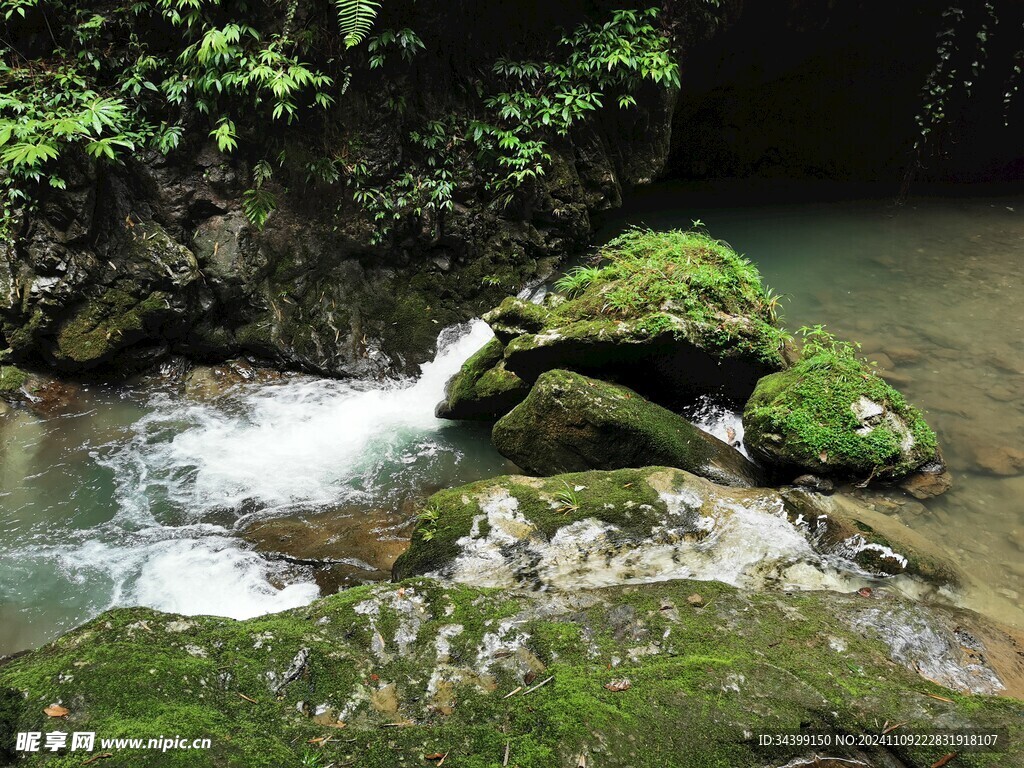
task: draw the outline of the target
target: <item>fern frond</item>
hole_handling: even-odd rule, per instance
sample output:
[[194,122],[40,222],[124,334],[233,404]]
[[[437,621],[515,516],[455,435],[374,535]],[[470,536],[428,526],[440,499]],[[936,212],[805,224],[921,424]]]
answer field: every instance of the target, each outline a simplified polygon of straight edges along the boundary
[[244,213],[251,224],[259,230],[263,229],[269,216],[277,206],[276,196],[264,187],[245,190],[242,203]]
[[381,4],[373,0],[335,0],[339,24],[347,48],[351,48],[359,44],[368,34],[377,16]]

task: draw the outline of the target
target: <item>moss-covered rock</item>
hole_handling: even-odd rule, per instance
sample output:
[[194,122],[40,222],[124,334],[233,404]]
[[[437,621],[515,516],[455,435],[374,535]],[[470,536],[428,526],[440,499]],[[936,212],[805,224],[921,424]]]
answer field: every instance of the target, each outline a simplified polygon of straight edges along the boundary
[[540,332],[544,327],[548,319],[549,311],[544,307],[517,297],[507,297],[499,306],[483,315],[483,319],[489,324],[498,339],[504,344],[521,335]]
[[758,468],[734,448],[697,428],[681,416],[648,401],[628,388],[589,378],[573,372],[556,370],[544,373],[538,378],[526,399],[496,423],[492,434],[494,444],[502,454],[531,474],[546,475],[595,469],[613,469],[650,466],[668,466],[680,468],[722,484],[736,486],[754,486],[762,484],[762,475]]
[[504,344],[496,337],[490,341],[464,363],[460,371],[446,383],[445,398],[438,404],[434,414],[439,418],[462,420],[484,420],[491,421],[501,417],[525,398],[529,390],[529,385],[517,376],[506,369],[503,358]]
[[17,395],[28,379],[29,374],[16,366],[4,365],[0,367],[0,397],[11,397]]
[[[1017,765],[1024,756],[1024,703],[982,694],[1014,692],[1020,680],[1002,652],[1015,638],[968,612],[915,606],[877,591],[871,598],[814,593],[779,595],[740,592],[722,585],[684,581],[582,592],[571,596],[483,590],[421,580],[349,590],[301,609],[242,622],[206,617],[180,617],[143,609],[114,610],[44,648],[0,667],[0,702],[0,732],[95,731],[95,751],[26,754],[25,766],[78,766],[94,755],[110,751],[109,765],[253,768],[329,764],[379,768],[439,761],[461,768],[600,765],[612,768],[764,768],[822,749],[759,746],[757,733],[819,729],[830,733],[875,734],[898,722],[903,732],[964,728],[1009,731],[1009,752],[998,755],[961,754],[956,762],[967,767]],[[210,750],[103,749],[100,738],[210,738]],[[950,750],[924,744],[891,750],[907,768],[929,767]],[[824,754],[860,758],[864,766],[892,766],[869,750],[846,748]],[[49,719],[41,711],[55,701],[70,710],[65,719]]]
[[820,474],[895,480],[939,460],[936,437],[921,415],[899,392],[868,368],[849,351],[841,348],[837,351],[822,350],[802,360],[788,370],[765,377],[758,384],[743,412],[746,445],[756,456],[769,464],[799,473],[808,470]]
[[545,478],[505,476],[435,493],[425,504],[409,549],[394,565],[395,579],[424,574],[481,586],[571,589],[684,578],[707,579],[760,588],[785,587],[850,591],[891,581],[919,592],[924,587],[955,586],[960,580],[955,569],[913,532],[847,499],[842,505],[813,493],[791,497],[769,489],[726,488],[679,469],[652,468],[574,473]]
[[[508,340],[505,355],[506,368],[531,382],[546,370],[564,368],[619,379],[646,392],[655,389],[673,397],[712,393],[745,399],[760,376],[783,367],[782,349],[784,334],[775,324],[774,301],[761,284],[756,267],[723,244],[701,233],[675,231],[663,232],[630,230],[601,249],[602,266],[575,269],[556,285],[565,295],[552,301],[549,311],[530,310],[529,323],[506,321],[512,306],[495,310],[496,331],[510,335],[512,329],[522,327],[526,332]],[[543,326],[530,331],[543,319]]]

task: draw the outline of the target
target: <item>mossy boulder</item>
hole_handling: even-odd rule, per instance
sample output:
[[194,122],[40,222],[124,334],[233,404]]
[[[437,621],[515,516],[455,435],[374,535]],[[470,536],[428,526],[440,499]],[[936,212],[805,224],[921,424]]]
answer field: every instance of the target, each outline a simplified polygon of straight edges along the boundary
[[493,421],[509,411],[525,398],[529,390],[529,385],[517,376],[506,369],[503,358],[504,345],[498,338],[494,338],[466,361],[459,372],[446,383],[445,398],[436,406],[435,415],[439,418],[462,420],[478,420]]
[[[93,752],[25,753],[25,766],[77,766],[107,750],[111,765],[252,768],[328,764],[380,768],[438,761],[461,768],[599,765],[611,768],[764,768],[807,756],[858,758],[863,766],[892,766],[890,757],[855,748],[760,747],[757,733],[816,729],[831,733],[876,734],[896,722],[906,732],[969,728],[1005,731],[1009,751],[998,755],[963,752],[956,761],[965,767],[1016,765],[1024,758],[1024,702],[992,693],[1017,693],[1021,678],[1007,650],[1017,636],[966,611],[914,605],[877,591],[871,598],[818,593],[780,595],[742,592],[720,584],[683,581],[564,594],[496,591],[417,580],[357,588],[291,611],[241,622],[209,617],[182,617],[139,608],[114,610],[43,648],[0,667],[0,733],[94,731],[98,742]],[[157,738],[169,735],[211,739],[211,748],[190,750],[102,749],[101,738]],[[896,749],[901,766],[925,768],[949,753],[944,747],[921,745]],[[70,710],[57,721],[42,714],[52,702]]]
[[797,474],[807,471],[825,475],[896,480],[939,461],[936,436],[919,412],[896,390],[854,356],[850,350],[822,350],[805,358],[787,370],[763,378],[746,404],[743,415],[746,445],[756,457],[769,464]]
[[842,508],[814,493],[793,498],[773,490],[727,488],[676,468],[650,468],[572,473],[546,478],[505,476],[435,493],[424,505],[408,551],[396,561],[392,575],[397,579],[423,574],[480,586],[562,590],[684,578],[711,580],[758,588],[784,587],[851,591],[890,582],[891,577],[915,591],[956,586],[961,580],[956,570],[914,533],[897,523],[881,524],[879,516],[850,499]]
[[0,397],[9,398],[17,396],[25,385],[29,377],[29,374],[16,366],[6,365],[0,365]]
[[675,399],[710,393],[746,399],[759,377],[782,368],[783,333],[775,323],[774,300],[762,285],[756,267],[725,245],[701,233],[676,231],[662,232],[631,230],[605,246],[600,253],[600,266],[575,269],[556,285],[563,295],[553,297],[547,310],[531,309],[525,322],[512,311],[512,304],[500,306],[492,316],[496,331],[510,337],[514,329],[528,331],[508,340],[504,356],[506,369],[531,382],[550,369],[568,369],[619,380],[653,396]]
[[494,445],[501,453],[530,474],[547,475],[596,469],[615,469],[650,466],[668,466],[680,468],[722,484],[734,486],[754,486],[762,484],[762,472],[734,448],[697,428],[684,418],[647,400],[626,387],[592,379],[570,371],[556,370],[544,373],[537,380],[525,400],[495,424],[492,435]]

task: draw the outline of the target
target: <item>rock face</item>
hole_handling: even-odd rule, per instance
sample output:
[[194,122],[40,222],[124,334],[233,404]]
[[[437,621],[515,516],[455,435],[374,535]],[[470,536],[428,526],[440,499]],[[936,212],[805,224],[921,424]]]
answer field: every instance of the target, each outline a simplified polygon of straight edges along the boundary
[[[665,160],[674,90],[649,89],[632,115],[592,121],[550,151],[550,165],[531,187],[522,205],[497,210],[481,191],[459,184],[451,210],[425,221],[412,216],[396,232],[375,246],[373,216],[355,204],[345,182],[330,186],[299,180],[274,190],[278,204],[262,232],[248,224],[241,205],[253,171],[244,161],[218,154],[206,141],[206,130],[189,133],[173,155],[132,160],[122,169],[68,156],[61,171],[68,189],[45,191],[38,208],[16,226],[13,241],[0,244],[0,340],[12,349],[13,362],[51,365],[65,371],[135,369],[174,351],[206,362],[253,354],[280,367],[333,375],[377,375],[392,371],[411,372],[431,355],[439,329],[476,315],[510,292],[550,272],[553,262],[584,247],[591,232],[591,213],[620,205],[625,187],[652,179]],[[388,178],[408,126],[354,117],[355,132],[345,140],[367,147],[367,177]],[[472,159],[452,156],[468,177],[473,175]]]
[[571,589],[687,578],[714,580],[756,588],[781,586],[852,591],[895,575],[906,575],[933,585],[957,583],[957,572],[913,532],[851,501],[800,491],[784,494],[764,489],[728,489],[678,469],[648,468],[639,470],[595,471],[540,478],[505,476],[439,492],[427,500],[408,551],[394,564],[395,579],[425,574],[477,586]]
[[754,455],[769,464],[795,474],[807,471],[825,475],[896,480],[940,460],[935,435],[917,410],[908,404],[901,394],[851,356],[822,352],[799,362],[788,370],[765,377],[758,384],[743,412],[746,445]]
[[[131,765],[258,768],[317,762],[371,767],[424,764],[424,756],[470,767],[514,765],[526,768],[587,764],[621,768],[777,767],[799,758],[845,757],[869,768],[892,768],[890,754],[848,748],[760,747],[754,733],[815,729],[833,733],[879,733],[884,722],[901,723],[908,734],[936,729],[1009,730],[1009,750],[990,764],[1015,765],[1024,760],[1024,702],[976,694],[1020,694],[1022,665],[1005,651],[1021,638],[966,611],[912,605],[878,591],[870,598],[819,593],[747,594],[719,584],[684,581],[565,594],[492,591],[414,580],[397,584],[357,587],[297,610],[241,622],[208,617],[181,617],[138,608],[111,611],[47,647],[0,666],[0,734],[34,731],[91,731],[146,739],[166,735],[169,722],[186,736],[211,738],[211,749],[134,752]],[[929,767],[949,752],[945,747],[914,745],[898,750],[901,766]],[[27,766],[53,764],[54,754],[40,752],[23,755]],[[70,710],[65,718],[48,722],[42,710],[56,702]]]
[[659,232],[632,230],[606,245],[600,252],[601,266],[575,269],[556,284],[562,294],[549,295],[543,307],[510,298],[484,316],[504,346],[501,375],[509,372],[530,383],[547,370],[567,369],[627,384],[655,400],[673,405],[707,393],[741,401],[747,398],[759,377],[783,367],[783,332],[776,326],[772,301],[753,266],[724,245],[699,232]]
[[[111,183],[102,205],[95,202],[97,179],[84,174],[59,204],[43,205],[39,217],[16,244],[0,243],[0,331],[15,359],[40,361],[66,371],[80,371],[107,364],[129,369],[143,367],[165,354],[172,342],[182,339],[203,310],[204,291],[200,265],[192,251],[178,242],[157,221],[136,219],[122,204],[129,192],[121,185]],[[99,245],[92,240],[93,229],[102,229],[106,236]]]
[[495,337],[464,363],[460,371],[445,386],[445,399],[438,404],[435,413],[438,418],[493,421],[509,411],[525,398],[530,386],[517,376],[506,369],[503,358],[504,344]]
[[531,474],[546,475],[595,469],[607,470],[648,466],[676,467],[725,485],[736,486],[755,486],[763,483],[762,472],[734,448],[695,427],[684,418],[646,400],[630,389],[566,371],[545,372],[537,380],[524,401],[496,423],[492,435],[495,447],[506,457]]

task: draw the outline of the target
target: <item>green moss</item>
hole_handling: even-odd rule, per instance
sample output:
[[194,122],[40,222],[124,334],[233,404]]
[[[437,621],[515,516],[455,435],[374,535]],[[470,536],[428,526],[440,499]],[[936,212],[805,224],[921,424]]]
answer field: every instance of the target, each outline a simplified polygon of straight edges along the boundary
[[652,470],[621,469],[617,471],[568,473],[552,478],[534,480],[518,476],[504,476],[434,493],[425,505],[426,515],[414,531],[410,548],[396,561],[393,572],[396,579],[433,572],[457,557],[460,552],[458,540],[469,535],[475,519],[483,514],[482,506],[486,499],[498,493],[506,493],[517,500],[519,513],[542,535],[550,538],[561,528],[577,520],[591,518],[617,526],[627,534],[645,535],[665,517],[667,507],[659,495],[645,480]]
[[540,375],[524,401],[495,424],[492,436],[495,445],[501,453],[531,474],[546,475],[591,469],[615,469],[656,465],[677,467],[727,485],[758,485],[761,478],[756,467],[731,447],[699,430],[677,414],[648,401],[631,389],[562,370],[553,370]]
[[77,363],[93,363],[107,358],[118,349],[135,341],[149,324],[166,309],[166,294],[160,291],[154,291],[141,300],[127,287],[109,289],[96,298],[86,300],[61,325],[56,338],[56,353],[59,358]]
[[438,412],[438,416],[454,419],[494,420],[506,413],[525,397],[529,388],[523,380],[506,369],[503,359],[504,346],[499,339],[493,338],[464,363],[460,370],[446,385],[445,400]]
[[[907,403],[903,396],[847,351],[821,350],[785,371],[765,377],[759,382],[744,411],[747,444],[763,458],[775,464],[808,468],[820,472],[857,475],[873,475],[881,479],[899,478],[937,458],[937,439],[919,412]],[[895,420],[883,419],[867,430],[852,407],[863,398],[884,408]],[[904,446],[909,432],[913,442],[909,449]]]
[[505,343],[518,336],[528,333],[536,333],[544,327],[548,316],[548,310],[541,306],[517,297],[506,297],[498,307],[485,314],[483,318],[490,326],[500,340]]
[[0,366],[0,395],[17,393],[25,384],[28,378],[28,374],[24,371],[14,366]]
[[[954,694],[892,661],[883,643],[850,630],[844,618],[864,606],[860,598],[833,594],[747,594],[719,584],[684,581],[583,592],[572,598],[475,589],[418,580],[357,588],[286,613],[241,622],[203,617],[181,618],[141,609],[115,610],[45,648],[0,667],[0,686],[18,693],[0,697],[0,724],[12,731],[58,729],[40,710],[57,699],[72,711],[59,729],[95,731],[99,737],[205,736],[214,741],[211,751],[120,751],[109,761],[141,766],[299,766],[305,753],[316,754],[321,763],[376,768],[425,764],[424,756],[437,753],[458,768],[493,768],[505,761],[523,768],[575,765],[584,753],[588,763],[617,768],[751,768],[782,764],[802,750],[761,750],[749,733],[815,728],[844,733],[877,733],[883,723],[902,722],[906,731],[929,730],[939,718],[946,727],[1009,728],[1010,753],[994,756],[1006,766],[1021,760],[1024,704],[1015,700]],[[26,758],[25,765],[79,766],[83,753],[37,753]],[[933,764],[945,751],[926,747],[901,750],[901,763],[916,768]],[[371,698],[385,686],[395,686],[394,708],[375,709]],[[308,662],[292,682],[281,686],[283,673],[303,649]],[[964,752],[956,761],[971,768],[1000,764],[988,756]],[[447,656],[439,659],[439,637],[450,628]],[[696,591],[705,598],[704,608],[688,606],[686,597]],[[325,724],[344,714],[344,729]]]
[[604,246],[599,254],[605,266],[580,273],[587,277],[576,284],[575,297],[555,308],[546,329],[605,316],[613,320],[640,320],[640,328],[650,336],[668,332],[684,335],[700,347],[724,356],[751,355],[768,364],[781,367],[780,351],[785,334],[776,326],[773,299],[762,285],[756,266],[724,244],[702,233],[676,230],[659,232],[634,228]]

